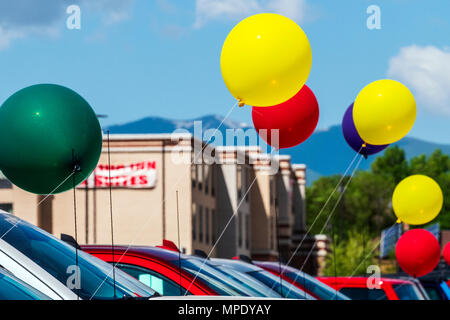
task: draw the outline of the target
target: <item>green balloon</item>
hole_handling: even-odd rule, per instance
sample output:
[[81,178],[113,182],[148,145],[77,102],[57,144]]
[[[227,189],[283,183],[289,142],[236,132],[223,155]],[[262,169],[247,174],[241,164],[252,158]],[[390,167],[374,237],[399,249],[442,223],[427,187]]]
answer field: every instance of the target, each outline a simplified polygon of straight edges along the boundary
[[97,165],[101,153],[102,143],[102,131],[98,120],[92,108],[79,94],[65,87],[52,84],[39,84],[22,89],[8,98],[0,108],[0,169],[13,184],[27,191],[38,194],[54,194],[68,190],[82,182],[90,175]]

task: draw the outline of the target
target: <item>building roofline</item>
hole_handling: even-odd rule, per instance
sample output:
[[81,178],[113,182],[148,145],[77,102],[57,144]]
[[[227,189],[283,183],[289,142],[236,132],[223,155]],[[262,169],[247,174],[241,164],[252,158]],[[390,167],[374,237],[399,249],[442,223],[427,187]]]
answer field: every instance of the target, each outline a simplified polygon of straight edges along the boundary
[[[155,134],[110,134],[110,140],[114,141],[115,140],[161,140],[182,139],[191,139],[195,137],[192,134],[188,133],[157,133]],[[106,134],[103,134],[103,138],[106,139]]]

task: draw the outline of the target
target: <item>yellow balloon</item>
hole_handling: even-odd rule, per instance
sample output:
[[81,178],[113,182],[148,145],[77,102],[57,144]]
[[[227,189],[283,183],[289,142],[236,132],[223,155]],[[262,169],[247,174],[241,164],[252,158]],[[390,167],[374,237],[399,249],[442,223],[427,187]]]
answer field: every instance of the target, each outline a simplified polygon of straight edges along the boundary
[[353,117],[355,126],[361,138],[367,143],[377,145],[391,144],[401,139],[411,130],[416,118],[416,103],[414,97],[407,87],[399,82],[392,80],[378,80],[364,87],[358,95],[355,101],[353,111]]
[[221,58],[221,70],[224,81],[231,94],[243,104],[255,106],[272,106],[284,102],[294,96],[304,85],[311,69],[312,59],[310,44],[306,35],[300,27],[293,21],[281,15],[269,13],[264,13],[251,16],[238,23],[227,36],[222,49]]
[[392,201],[394,212],[398,218],[398,222],[404,222],[413,225],[420,225],[425,224],[433,220],[439,213],[443,205],[443,194],[439,185],[432,179],[423,175],[412,175],[402,180],[396,187],[394,191]]

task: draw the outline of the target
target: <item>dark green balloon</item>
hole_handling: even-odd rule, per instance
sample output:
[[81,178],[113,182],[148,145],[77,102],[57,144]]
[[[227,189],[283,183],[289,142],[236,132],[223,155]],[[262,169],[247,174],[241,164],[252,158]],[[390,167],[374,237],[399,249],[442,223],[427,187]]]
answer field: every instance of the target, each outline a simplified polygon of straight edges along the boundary
[[[27,191],[38,194],[59,193],[70,189],[85,180],[96,167],[101,153],[102,143],[102,133],[100,125],[95,113],[88,103],[77,93],[65,87],[52,84],[39,84],[22,89],[8,98],[0,108],[0,169],[13,184]],[[66,178],[67,181],[58,187]]]

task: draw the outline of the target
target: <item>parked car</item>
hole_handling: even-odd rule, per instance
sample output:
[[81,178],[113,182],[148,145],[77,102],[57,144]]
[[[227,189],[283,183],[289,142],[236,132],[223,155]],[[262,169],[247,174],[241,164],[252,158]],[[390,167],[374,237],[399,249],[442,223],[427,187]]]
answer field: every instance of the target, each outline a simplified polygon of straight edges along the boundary
[[[163,295],[174,296],[179,296],[187,294],[196,295],[246,296],[251,296],[268,297],[254,288],[249,288],[243,285],[236,280],[224,276],[224,274],[211,267],[208,263],[203,264],[199,258],[178,253],[177,247],[169,241],[164,241],[163,247],[137,246],[114,246],[114,260],[112,254],[112,247],[109,245],[91,245],[81,246],[82,250],[95,256],[109,263],[115,262],[117,267],[128,273]],[[272,297],[280,297],[275,295]]]
[[281,265],[277,262],[271,262],[253,261],[254,264],[268,271],[277,276],[281,276],[283,280],[294,285],[320,300],[350,300],[348,297],[313,277],[291,266]]
[[428,295],[431,301],[432,300],[450,300],[450,289],[446,282],[440,279],[426,278],[420,278],[419,280],[421,284],[424,288]]
[[254,279],[277,292],[281,297],[285,298],[296,299],[317,300],[317,299],[305,291],[290,283],[285,281],[280,281],[280,277],[273,274],[256,265],[236,259],[226,259],[212,258],[210,260],[210,264],[222,272],[228,272],[230,269],[249,276]]
[[368,277],[318,277],[319,280],[339,291],[353,300],[425,300],[428,298],[418,287],[414,282],[414,281],[402,279],[396,279],[384,277],[377,279],[378,283],[373,283],[374,288],[369,288],[368,283]]
[[17,278],[12,274],[6,270],[0,267],[0,300],[50,300],[50,298],[44,294]]
[[[41,229],[6,212],[0,210],[0,265],[20,279],[52,299],[103,299],[126,298],[148,298],[158,295],[155,291],[118,269],[115,273],[115,281],[113,281],[112,266],[60,240]],[[79,287],[74,281],[77,264],[79,269],[80,281]]]

